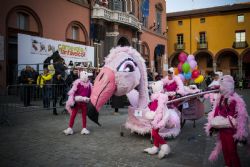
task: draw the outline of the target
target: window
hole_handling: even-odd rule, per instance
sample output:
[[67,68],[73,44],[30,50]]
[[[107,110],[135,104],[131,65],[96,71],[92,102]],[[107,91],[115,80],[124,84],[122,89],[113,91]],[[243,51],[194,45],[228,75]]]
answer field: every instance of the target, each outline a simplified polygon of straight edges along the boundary
[[156,12],[156,16],[157,20],[156,18],[157,22],[156,21],[157,25],[156,23],[157,28],[156,26],[157,33],[161,33],[162,25],[161,18],[162,20],[162,15],[160,11],[158,11]]
[[183,44],[184,39],[183,34],[177,34],[177,44]]
[[[123,11],[124,9],[123,5],[123,1],[121,0],[113,0],[113,10]],[[124,2],[125,2],[125,1],[124,0]]]
[[134,1],[132,0],[126,0],[127,2],[126,6],[126,10],[125,10],[127,13],[134,14]]
[[22,30],[28,30],[28,15],[24,13],[18,13],[17,20],[17,27]]
[[76,26],[72,26],[72,39],[74,40],[78,40],[79,38],[79,28]]
[[142,45],[142,53],[141,54],[145,61],[147,67],[149,67],[149,48],[147,44],[148,43],[143,42]]
[[146,16],[142,16],[142,25],[145,27],[147,27],[148,23],[148,17]]
[[245,42],[246,41],[245,36],[246,38],[245,34],[246,35],[244,30],[240,31],[237,31],[235,32],[236,42]]
[[141,19],[142,25],[147,28],[148,27],[148,23],[149,9],[149,1],[142,1],[140,8],[141,10],[140,9]]
[[183,25],[183,21],[178,21],[178,25],[180,26]]
[[244,15],[242,14],[240,15],[238,15],[238,20],[237,18],[238,23],[240,23],[244,22]]
[[200,23],[205,23],[205,18],[200,18]]
[[206,42],[206,33],[204,32],[200,32],[200,39],[199,43],[201,44],[205,44]]
[[164,8],[163,7],[161,3],[157,3],[155,6],[156,16],[156,27],[154,28],[154,32],[155,31],[160,34],[161,34],[162,30],[162,13]]
[[89,4],[88,0],[68,0],[76,4],[83,6],[89,6]]

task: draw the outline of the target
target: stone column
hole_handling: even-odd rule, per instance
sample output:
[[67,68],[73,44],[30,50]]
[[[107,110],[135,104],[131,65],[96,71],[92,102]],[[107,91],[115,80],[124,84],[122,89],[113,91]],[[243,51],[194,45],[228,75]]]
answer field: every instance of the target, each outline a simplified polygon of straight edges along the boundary
[[107,32],[106,35],[105,45],[104,54],[106,57],[109,53],[110,49],[116,46],[117,44],[117,40],[119,33],[120,32]]
[[239,75],[239,79],[243,78],[242,77],[242,73],[243,67],[242,68],[243,64],[242,60],[243,62],[242,58],[239,58],[238,61],[238,65]]
[[138,51],[139,51],[137,47],[138,39],[133,37],[132,40],[132,45],[131,46],[137,50]]

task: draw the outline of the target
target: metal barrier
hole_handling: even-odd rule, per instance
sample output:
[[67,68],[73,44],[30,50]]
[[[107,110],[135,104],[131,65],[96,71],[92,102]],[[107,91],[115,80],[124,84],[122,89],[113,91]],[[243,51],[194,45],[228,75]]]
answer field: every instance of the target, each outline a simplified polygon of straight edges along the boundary
[[10,125],[10,122],[8,118],[10,114],[17,113],[27,112],[31,111],[46,110],[60,109],[63,113],[64,110],[65,102],[67,98],[67,87],[63,84],[48,84],[43,86],[42,88],[36,85],[22,84],[18,85],[9,85],[7,88],[7,94],[3,96],[0,96],[0,124],[5,124]]
[[[39,86],[34,84],[19,84],[17,85],[9,85],[7,88],[7,94],[3,96],[0,96],[0,125],[3,124],[10,125],[9,116],[11,114],[17,113],[28,112],[43,110],[53,111],[53,109],[57,109],[63,113],[68,113],[65,109],[65,104],[68,97],[67,93],[71,89],[64,84],[47,84],[42,87]],[[111,103],[110,99],[105,105],[106,109],[110,107]]]
[[[11,97],[12,100],[8,101],[8,103],[12,103],[13,99],[15,104],[23,107],[33,106],[37,106],[37,108],[41,107],[48,108],[53,108],[57,107],[58,98],[61,105],[63,103],[62,102],[66,100],[67,93],[67,89],[66,85],[62,84],[46,84],[41,87],[37,85],[33,84],[19,84],[17,85],[9,85],[7,88],[7,97]],[[56,101],[56,103],[51,106],[51,101]]]

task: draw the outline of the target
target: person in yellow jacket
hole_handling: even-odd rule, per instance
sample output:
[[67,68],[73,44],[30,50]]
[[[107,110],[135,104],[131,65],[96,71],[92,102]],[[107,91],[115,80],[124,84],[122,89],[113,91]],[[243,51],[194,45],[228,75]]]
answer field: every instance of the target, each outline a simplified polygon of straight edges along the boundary
[[44,68],[44,73],[38,76],[37,80],[37,84],[40,88],[41,90],[42,88],[43,103],[43,107],[45,108],[49,108],[50,106],[50,100],[52,89],[52,79],[53,75],[49,72],[48,68]]

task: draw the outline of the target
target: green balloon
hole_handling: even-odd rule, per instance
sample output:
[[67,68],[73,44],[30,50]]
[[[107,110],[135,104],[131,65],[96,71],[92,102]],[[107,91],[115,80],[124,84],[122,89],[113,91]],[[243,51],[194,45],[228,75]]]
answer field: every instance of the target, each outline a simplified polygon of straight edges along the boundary
[[188,73],[190,69],[190,65],[186,62],[182,65],[182,70],[184,73]]

